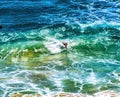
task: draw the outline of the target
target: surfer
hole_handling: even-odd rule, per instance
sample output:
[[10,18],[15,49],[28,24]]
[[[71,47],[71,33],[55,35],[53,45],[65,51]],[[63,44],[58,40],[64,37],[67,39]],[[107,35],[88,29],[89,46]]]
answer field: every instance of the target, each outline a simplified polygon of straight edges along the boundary
[[64,42],[62,42],[63,46],[65,49],[64,48],[65,52],[64,50],[65,57],[64,55],[65,62],[65,65],[69,65],[69,61],[68,52],[68,43]]
[[67,49],[68,44],[64,42],[62,42],[63,46]]

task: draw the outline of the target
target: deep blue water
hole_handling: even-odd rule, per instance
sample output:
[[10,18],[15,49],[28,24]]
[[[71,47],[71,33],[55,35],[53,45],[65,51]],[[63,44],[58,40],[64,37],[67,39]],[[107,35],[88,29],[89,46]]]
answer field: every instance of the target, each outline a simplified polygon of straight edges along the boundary
[[[39,93],[45,95],[55,94],[57,92],[83,93],[88,94],[93,94],[100,91],[108,90],[112,90],[120,92],[120,0],[0,0],[0,24],[2,27],[0,30],[0,97],[10,97],[15,93]],[[66,49],[63,44],[63,42],[68,44],[68,48]]]
[[53,1],[49,0],[4,0],[0,1],[0,24],[3,25],[3,28],[8,30],[20,30],[38,28],[45,26],[62,23],[74,22],[76,21],[80,23],[86,24],[89,23],[93,23],[97,21],[113,22],[120,23],[120,1],[118,0],[51,0]]

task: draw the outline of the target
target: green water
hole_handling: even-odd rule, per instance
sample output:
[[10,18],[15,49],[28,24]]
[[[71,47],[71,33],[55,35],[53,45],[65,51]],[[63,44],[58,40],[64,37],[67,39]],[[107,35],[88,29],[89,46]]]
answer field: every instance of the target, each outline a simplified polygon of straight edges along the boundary
[[[1,32],[0,49],[0,97],[9,97],[13,94],[18,92],[25,93],[31,93],[29,94],[39,93],[45,95],[61,91],[75,93],[84,93],[91,94],[95,93],[99,91],[108,90],[120,91],[120,40],[118,36],[120,35],[119,30],[119,25],[114,25],[114,26],[99,24],[82,28],[82,26],[73,24],[70,26],[56,26],[56,25],[39,29],[32,30],[20,32],[9,32],[9,34],[2,34]],[[62,42],[68,43],[68,47],[66,50],[62,44]]]

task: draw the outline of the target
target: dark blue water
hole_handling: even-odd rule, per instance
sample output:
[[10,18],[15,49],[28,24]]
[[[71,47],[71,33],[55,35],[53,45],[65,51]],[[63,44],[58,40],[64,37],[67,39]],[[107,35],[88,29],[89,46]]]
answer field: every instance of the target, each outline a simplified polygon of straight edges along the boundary
[[0,24],[3,25],[3,28],[8,30],[19,30],[33,29],[39,28],[45,26],[62,23],[74,22],[77,21],[77,22],[86,24],[89,23],[93,23],[97,21],[114,22],[120,23],[120,1],[118,0],[76,0],[34,0],[4,0],[0,1]]
[[[45,97],[49,97],[47,96],[61,91],[63,92],[78,93],[93,94],[100,91],[108,90],[112,90],[120,92],[120,0],[2,0],[0,3],[0,67],[0,97],[12,97],[13,93],[31,94],[38,93],[45,95]],[[67,48],[64,47],[63,42],[68,44]]]

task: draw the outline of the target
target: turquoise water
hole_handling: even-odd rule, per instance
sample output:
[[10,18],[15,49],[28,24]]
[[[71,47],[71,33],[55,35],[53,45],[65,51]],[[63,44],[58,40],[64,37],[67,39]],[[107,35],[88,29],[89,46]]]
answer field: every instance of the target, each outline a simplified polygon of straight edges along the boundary
[[[120,86],[119,88],[120,80],[120,42],[115,33],[119,34],[119,25],[114,24],[114,25],[98,23],[90,25],[80,25],[76,24],[65,25],[61,25],[61,27],[55,25],[53,26],[35,30],[31,30],[19,33],[15,32],[11,34],[11,33],[3,37],[1,37],[1,41],[6,41],[1,43],[0,50],[1,48],[0,57],[1,55],[0,64],[0,75],[1,73],[0,82],[0,95],[4,97],[8,97],[14,93],[19,92],[36,93],[49,94],[61,91],[75,93],[85,93],[90,94],[95,93],[99,91],[108,90],[120,91]],[[65,42],[69,44],[67,50],[62,46],[61,42]]]
[[[0,30],[0,97],[11,97],[15,93],[31,93],[29,94],[39,93],[45,95],[54,94],[57,92],[84,93],[87,94],[92,94],[100,91],[107,90],[112,90],[120,92],[120,31],[119,8],[119,1],[94,1],[90,0],[86,1],[72,0],[74,1],[69,2],[69,0],[64,1],[54,0],[54,2],[38,0],[37,2],[24,0],[19,0],[15,2],[11,1],[7,2],[8,1],[0,2],[2,5],[0,8],[1,12],[1,18],[0,22],[3,26],[3,29]],[[64,46],[63,42],[68,44],[67,50]],[[40,8],[43,11],[39,12]],[[7,13],[8,9],[10,12]],[[2,16],[5,14],[5,17]],[[12,10],[11,5],[13,8]]]

